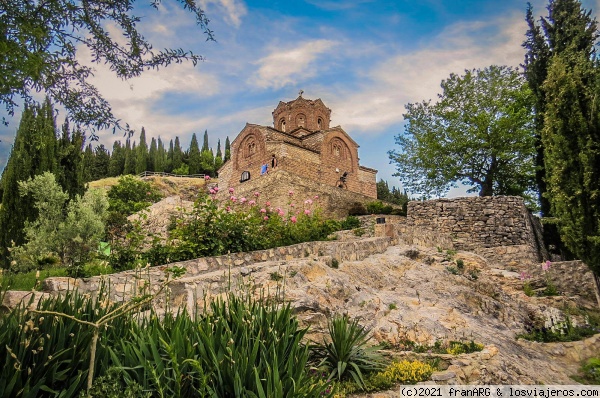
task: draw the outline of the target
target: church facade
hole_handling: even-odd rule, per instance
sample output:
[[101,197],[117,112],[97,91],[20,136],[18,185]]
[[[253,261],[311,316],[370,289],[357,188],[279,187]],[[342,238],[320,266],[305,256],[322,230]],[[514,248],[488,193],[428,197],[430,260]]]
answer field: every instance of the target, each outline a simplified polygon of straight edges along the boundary
[[377,170],[359,165],[358,144],[339,126],[330,127],[331,111],[320,99],[312,100],[302,98],[302,91],[296,99],[288,102],[280,102],[273,112],[273,126],[264,126],[248,123],[231,143],[231,158],[218,170],[219,188],[239,188],[260,185],[260,178],[282,171],[316,183],[373,199],[377,198],[376,181]]

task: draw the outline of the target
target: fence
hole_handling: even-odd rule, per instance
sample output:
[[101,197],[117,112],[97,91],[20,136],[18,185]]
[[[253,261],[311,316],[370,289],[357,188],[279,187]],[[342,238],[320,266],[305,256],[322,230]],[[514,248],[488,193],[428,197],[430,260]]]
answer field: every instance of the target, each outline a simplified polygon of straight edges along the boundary
[[145,171],[137,175],[142,178],[152,176],[166,177],[185,178],[199,178],[204,179],[206,175],[204,174],[203,174],[182,175],[163,172],[157,172]]

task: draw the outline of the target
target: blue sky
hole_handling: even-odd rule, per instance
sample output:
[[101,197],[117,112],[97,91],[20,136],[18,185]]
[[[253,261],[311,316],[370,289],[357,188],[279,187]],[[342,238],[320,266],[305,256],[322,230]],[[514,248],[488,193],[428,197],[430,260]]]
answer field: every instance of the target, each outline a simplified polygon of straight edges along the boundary
[[[323,0],[200,0],[208,16],[217,41],[209,43],[190,15],[175,0],[164,0],[157,11],[144,5],[147,0],[140,0],[136,14],[143,20],[137,25],[156,48],[171,47],[189,49],[207,58],[194,68],[191,64],[173,65],[128,81],[116,79],[104,65],[95,65],[96,73],[92,80],[112,105],[116,116],[129,123],[137,132],[144,126],[148,136],[160,136],[166,142],[178,135],[184,147],[188,146],[192,133],[201,134],[208,129],[211,146],[216,149],[217,139],[234,138],[247,122],[272,126],[271,113],[280,100],[287,101],[294,99],[302,88],[305,98],[321,98],[332,111],[332,125],[341,125],[359,144],[360,164],[380,170],[378,176],[399,187],[399,182],[386,152],[395,147],[394,136],[404,129],[402,116],[405,104],[435,98],[441,81],[453,73],[462,73],[465,69],[482,68],[493,64],[517,66],[523,61],[524,51],[521,46],[527,28],[524,20],[526,0],[422,0],[404,1],[349,0],[345,1]],[[5,165],[19,120],[18,112],[8,127],[0,127],[0,168]],[[120,133],[100,132],[100,142],[110,148],[114,139],[122,139]],[[536,15],[546,15],[546,1],[532,1]],[[595,11],[600,5],[600,0],[586,0],[584,6]],[[83,62],[90,59],[86,51],[80,51],[79,56]],[[457,190],[451,196],[465,191]]]

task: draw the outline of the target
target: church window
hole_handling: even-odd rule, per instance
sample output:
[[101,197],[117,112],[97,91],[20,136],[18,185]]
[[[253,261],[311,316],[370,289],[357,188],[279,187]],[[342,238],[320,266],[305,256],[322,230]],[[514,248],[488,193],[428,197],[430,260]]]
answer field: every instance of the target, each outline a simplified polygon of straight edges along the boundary
[[298,114],[296,118],[296,123],[297,127],[305,127],[306,117],[304,114]]
[[322,119],[319,117],[317,120],[317,126],[319,130],[322,129]]
[[250,157],[254,154],[256,153],[256,144],[254,140],[252,138],[247,144],[246,146],[245,157]]
[[284,119],[281,119],[280,123],[280,127],[281,131],[285,132],[286,130],[286,123]]
[[243,171],[241,175],[240,182],[244,182],[250,180],[250,173],[247,171]]

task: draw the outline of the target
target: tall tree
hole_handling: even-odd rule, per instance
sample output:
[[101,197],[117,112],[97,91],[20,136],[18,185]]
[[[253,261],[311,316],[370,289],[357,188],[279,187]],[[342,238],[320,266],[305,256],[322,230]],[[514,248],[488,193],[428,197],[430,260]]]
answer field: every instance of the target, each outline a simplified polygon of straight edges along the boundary
[[231,155],[231,151],[229,138],[227,135],[225,143],[225,149],[224,162],[228,161],[230,159]]
[[552,57],[565,53],[580,53],[589,58],[593,56],[595,50],[594,45],[598,36],[595,20],[591,19],[591,12],[584,10],[578,0],[550,0],[548,7],[548,17],[542,18],[539,25],[535,22],[531,5],[529,3],[526,14],[526,20],[529,28],[526,34],[526,40],[523,45],[527,51],[523,65],[526,78],[534,96],[534,114],[536,158],[536,176],[541,212],[543,216],[550,216],[550,201],[546,194],[546,174],[542,133],[544,126],[544,117],[548,100],[544,85],[548,74],[548,70]]
[[214,167],[215,173],[219,170],[223,163],[223,157],[221,149],[220,139],[219,138],[217,145],[217,151],[214,160]]
[[403,116],[407,122],[405,133],[397,136],[396,140],[402,151],[389,151],[390,160],[396,164],[403,186],[413,193],[441,195],[459,182],[473,187],[470,191],[479,191],[479,196],[502,195],[526,195],[533,187],[534,166],[533,161],[534,154],[531,106],[531,94],[518,70],[503,66],[491,66],[482,70],[467,70],[464,76],[453,74],[441,84],[442,90],[437,103],[433,104],[429,101],[406,105],[407,113]]
[[157,153],[158,149],[156,140],[153,136],[152,138],[148,155],[147,170],[150,171],[156,171],[155,168],[156,163],[157,159]]
[[184,155],[180,144],[179,137],[176,136],[175,139],[173,153],[172,170],[174,170],[180,168],[183,164],[183,159]]
[[94,181],[108,177],[109,173],[110,155],[108,151],[102,143],[95,148],[94,153],[94,157],[91,174]]
[[542,141],[544,148],[547,185],[552,214],[557,218],[561,239],[572,252],[589,266],[596,276],[597,284],[600,273],[600,106],[597,101],[600,90],[600,71],[597,61],[591,58],[585,53],[567,50],[561,54],[552,57],[544,86],[547,101],[542,136]]
[[159,172],[165,172],[166,163],[167,161],[167,154],[164,145],[159,135],[157,142],[157,154],[154,165],[154,171]]
[[189,174],[198,174],[202,171],[201,168],[202,167],[201,160],[201,155],[199,147],[197,138],[195,133],[193,133],[189,149],[188,156],[188,160]]
[[148,158],[148,146],[146,142],[146,135],[144,127],[142,127],[140,135],[140,141],[137,147],[135,169],[137,175],[147,170]]
[[171,173],[173,169],[174,153],[174,144],[172,138],[169,143],[169,148],[167,154],[167,158],[165,166],[165,171],[169,173]]
[[125,148],[120,144],[122,143],[118,140],[113,143],[113,147],[109,165],[109,176],[114,177],[122,175],[124,171],[125,161]]
[[92,181],[93,181],[93,172],[94,160],[95,154],[91,143],[85,147],[83,154],[83,179],[86,183]]
[[201,150],[202,151],[206,151],[210,150],[209,145],[209,141],[208,134],[207,130],[205,130],[203,138],[203,144]]
[[125,159],[123,175],[132,175],[136,174],[135,171],[136,158],[135,147],[135,143],[131,147],[131,142],[129,138],[126,140],[125,151]]
[[[2,1],[0,15],[0,47],[2,51],[2,66],[0,70],[0,102],[11,116],[20,96],[27,105],[35,103],[32,92],[45,92],[56,102],[66,107],[70,118],[79,124],[91,126],[98,129],[119,127],[119,121],[113,114],[110,106],[88,79],[93,69],[80,63],[77,50],[88,50],[92,55],[92,61],[101,64],[107,64],[122,80],[138,76],[145,70],[165,67],[174,62],[189,60],[195,65],[202,57],[181,49],[156,50],[140,33],[137,26],[141,19],[131,13],[136,0],[89,0],[83,1],[61,0],[46,0],[41,3],[37,1]],[[207,27],[208,20],[201,8],[192,1],[182,1],[183,8],[191,13],[209,40],[213,39],[212,33]]]
[[72,200],[77,195],[82,195],[85,191],[85,185],[83,169],[83,153],[84,137],[79,127],[70,132],[68,118],[63,125],[61,138],[59,139],[58,146],[59,161],[58,166],[57,179],[63,190],[67,192]]

